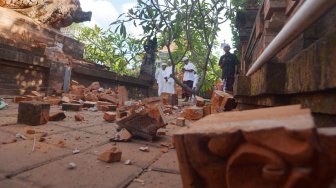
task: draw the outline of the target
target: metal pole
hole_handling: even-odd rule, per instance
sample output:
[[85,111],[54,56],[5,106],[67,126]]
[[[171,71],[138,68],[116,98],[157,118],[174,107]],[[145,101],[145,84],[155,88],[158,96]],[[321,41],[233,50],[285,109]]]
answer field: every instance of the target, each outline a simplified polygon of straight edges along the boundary
[[281,50],[287,45],[296,37],[305,30],[319,18],[329,9],[336,5],[336,0],[306,0],[298,10],[288,22],[266,48],[264,51],[255,62],[249,70],[245,76],[250,76],[258,70]]

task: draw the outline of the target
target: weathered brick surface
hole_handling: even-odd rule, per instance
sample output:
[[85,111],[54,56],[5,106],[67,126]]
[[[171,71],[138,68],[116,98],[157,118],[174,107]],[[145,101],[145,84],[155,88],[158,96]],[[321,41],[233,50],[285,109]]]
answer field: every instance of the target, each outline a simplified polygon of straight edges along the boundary
[[98,158],[100,160],[108,163],[115,162],[119,162],[121,160],[122,152],[119,148],[116,147],[112,147],[112,148],[108,150],[103,152]]
[[65,116],[64,112],[56,112],[58,113],[51,114],[49,117],[49,121],[60,121],[66,118],[66,114]]
[[186,119],[191,120],[198,120],[202,118],[203,116],[203,107],[192,106],[192,107],[185,108],[183,113],[183,117]]
[[69,103],[63,103],[62,106],[62,110],[67,111],[80,111],[82,109],[82,105],[81,104]]
[[105,112],[104,115],[104,117],[103,117],[105,121],[111,122],[116,120],[117,113],[113,112]]
[[39,125],[47,123],[49,119],[49,115],[50,105],[49,103],[37,102],[21,102],[19,103],[18,114],[18,123],[21,123],[31,125]]

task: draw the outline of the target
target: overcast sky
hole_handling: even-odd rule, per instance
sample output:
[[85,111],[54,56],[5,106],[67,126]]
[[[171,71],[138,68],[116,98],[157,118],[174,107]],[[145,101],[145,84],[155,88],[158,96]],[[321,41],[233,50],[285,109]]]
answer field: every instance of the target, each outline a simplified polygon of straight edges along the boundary
[[[129,9],[136,5],[137,0],[80,0],[82,9],[85,11],[92,11],[92,17],[91,22],[85,22],[85,25],[92,26],[96,24],[100,27],[107,28],[109,24],[117,19],[119,15],[125,12]],[[221,31],[218,37],[218,41],[223,42],[224,40],[231,45],[232,44],[231,40],[232,36],[230,27],[228,22],[221,26]],[[126,26],[128,31],[131,31],[132,34],[136,36],[140,35],[142,32],[142,28],[136,28],[131,24]]]

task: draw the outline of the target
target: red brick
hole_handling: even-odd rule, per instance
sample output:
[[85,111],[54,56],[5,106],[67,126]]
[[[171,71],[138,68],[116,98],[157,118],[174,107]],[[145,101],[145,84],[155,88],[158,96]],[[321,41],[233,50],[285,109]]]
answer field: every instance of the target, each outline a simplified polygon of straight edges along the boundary
[[21,123],[31,125],[39,125],[47,123],[49,119],[50,104],[41,102],[34,101],[28,102],[21,102],[19,103],[18,114],[18,123]]
[[126,88],[127,87],[122,86],[118,86],[117,90],[119,102],[119,106],[123,106],[125,101],[128,101],[128,92]]
[[185,119],[192,120],[198,120],[202,118],[203,116],[203,108],[201,107],[193,106],[191,107],[185,108],[184,111],[183,115]]
[[132,137],[132,135],[127,129],[123,128],[118,132],[116,133],[114,138],[111,139],[111,141],[126,142],[130,141]]
[[212,105],[208,104],[204,106],[203,107],[203,116],[206,116],[211,114],[211,106]]
[[14,103],[18,103],[22,101],[31,101],[31,99],[23,96],[17,96],[15,97],[14,97],[13,101]]
[[105,121],[112,122],[110,121],[115,121],[116,119],[116,113],[114,112],[105,112],[104,115],[104,117],[103,117]]
[[84,96],[84,99],[87,101],[97,102],[98,101],[98,97],[92,92],[88,92],[90,93],[86,93]]
[[110,102],[114,104],[118,104],[119,102],[118,98],[115,96],[107,94],[101,93],[100,96],[100,100],[106,101]]
[[113,105],[113,104],[109,102],[99,101],[96,103],[96,106],[99,111],[103,111],[103,109],[104,111],[103,106],[107,106],[107,108],[110,108],[108,106]]
[[64,112],[58,112],[50,116],[49,117],[49,121],[60,121],[66,118],[66,114],[65,116]]
[[168,104],[173,106],[178,105],[178,98],[177,94],[170,94],[168,97]]
[[116,114],[117,118],[119,118],[119,119],[127,116],[127,111],[124,109],[117,109],[117,113]]
[[42,101],[43,99],[43,97],[41,96],[27,95],[23,96],[25,97],[29,100],[27,101]]
[[122,152],[119,148],[115,147],[112,147],[112,148],[102,153],[98,158],[100,160],[108,163],[115,162],[119,162],[121,160]]
[[93,107],[98,103],[95,102],[85,101],[83,105],[84,108],[89,108]]
[[116,111],[117,105],[109,105],[105,106],[105,105],[101,107],[101,110],[104,111]]
[[62,110],[67,111],[80,111],[82,107],[82,106],[81,104],[67,103],[63,103],[62,106]]
[[82,114],[75,114],[75,120],[78,121],[84,121],[85,118],[84,117]]
[[201,107],[203,107],[205,105],[205,101],[204,98],[197,96],[196,97],[196,106]]

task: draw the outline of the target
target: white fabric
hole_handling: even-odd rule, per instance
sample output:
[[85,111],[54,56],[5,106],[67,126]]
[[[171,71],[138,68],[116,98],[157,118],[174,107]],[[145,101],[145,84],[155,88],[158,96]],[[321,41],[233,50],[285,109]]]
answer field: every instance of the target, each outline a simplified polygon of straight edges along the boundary
[[168,93],[173,94],[175,93],[175,89],[174,85],[175,83],[174,79],[169,76],[172,74],[172,67],[170,66],[166,68],[165,71],[165,77],[169,78],[167,80],[167,82],[164,78],[164,82],[163,91],[164,92]]
[[[185,71],[184,70],[183,81],[194,80],[194,71],[191,72]],[[184,65],[183,69],[184,68],[186,70],[195,70],[195,66],[192,64],[194,63],[188,62],[188,64]]]
[[158,87],[158,96],[161,96],[161,94],[163,91],[164,84],[165,80],[164,78],[166,73],[165,73],[164,69],[163,71],[161,67],[160,69],[157,70],[155,76],[155,77],[157,81]]
[[197,84],[199,80],[199,76],[195,73],[194,72],[193,86],[193,88],[196,88],[197,86]]

